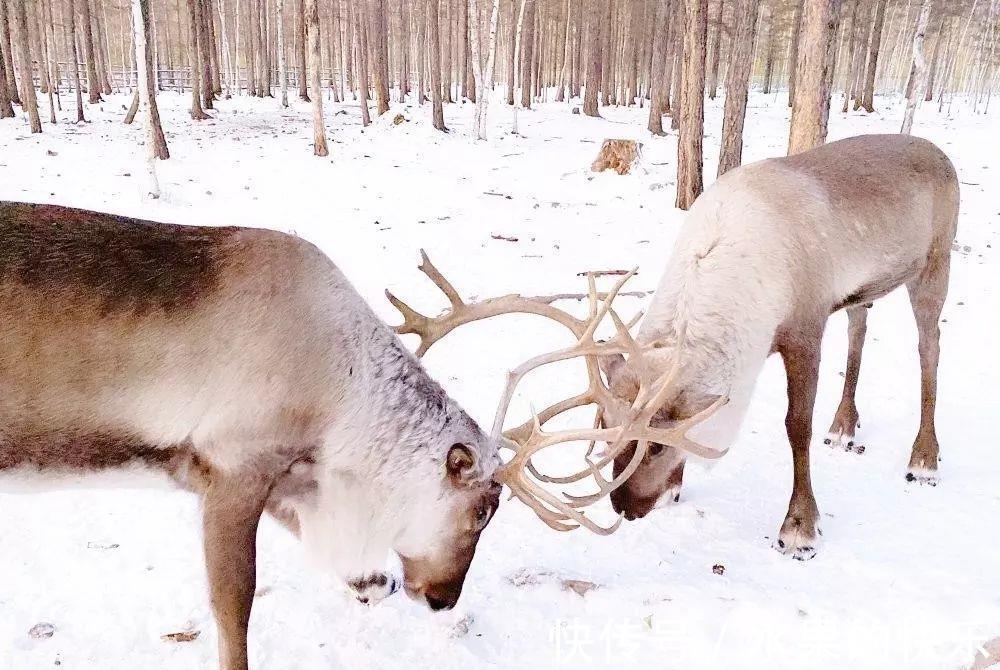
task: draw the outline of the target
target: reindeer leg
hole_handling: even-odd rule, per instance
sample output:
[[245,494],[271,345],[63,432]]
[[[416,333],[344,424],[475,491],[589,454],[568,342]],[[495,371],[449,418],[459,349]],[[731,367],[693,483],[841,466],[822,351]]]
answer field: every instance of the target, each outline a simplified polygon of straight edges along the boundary
[[921,369],[921,414],[920,427],[913,447],[906,480],[936,485],[938,478],[939,447],[935,429],[935,417],[937,382],[937,371],[940,349],[940,337],[939,320],[947,294],[950,265],[949,249],[942,252],[933,251],[927,266],[918,278],[907,284],[918,331],[918,346]]
[[203,518],[205,555],[212,606],[219,632],[220,670],[248,670],[247,631],[256,585],[256,566],[255,547],[257,527],[270,490],[270,481],[257,474],[250,476],[228,476],[215,473],[205,493]]
[[782,356],[787,375],[788,408],[786,416],[786,429],[793,457],[793,488],[786,517],[779,531],[778,539],[774,543],[777,550],[798,560],[807,560],[814,557],[819,537],[819,513],[811,485],[809,461],[813,411],[817,389],[823,322],[818,326],[798,332],[783,342],[779,343],[778,350]]
[[855,443],[855,431],[860,425],[855,399],[867,324],[867,311],[871,304],[847,308],[849,345],[842,399],[824,443],[833,447],[860,453],[864,453],[864,446]]

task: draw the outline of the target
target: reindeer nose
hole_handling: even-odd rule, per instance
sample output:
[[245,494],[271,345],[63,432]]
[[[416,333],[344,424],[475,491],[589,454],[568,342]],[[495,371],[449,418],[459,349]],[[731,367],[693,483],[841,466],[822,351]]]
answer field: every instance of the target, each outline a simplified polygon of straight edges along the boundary
[[456,603],[445,598],[441,598],[430,594],[425,594],[425,599],[429,607],[434,611],[449,610],[453,608]]
[[625,488],[620,488],[613,491],[610,496],[612,506],[615,512],[623,515],[626,520],[631,521],[643,518],[652,509],[655,504],[655,499],[643,499],[632,496]]

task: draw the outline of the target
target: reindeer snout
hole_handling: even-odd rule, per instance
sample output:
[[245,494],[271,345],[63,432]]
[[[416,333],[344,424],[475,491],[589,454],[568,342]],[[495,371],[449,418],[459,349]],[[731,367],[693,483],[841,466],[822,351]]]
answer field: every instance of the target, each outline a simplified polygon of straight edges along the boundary
[[462,590],[462,585],[444,584],[426,586],[406,584],[406,594],[411,598],[418,601],[423,600],[430,609],[434,611],[450,610],[456,605]]
[[642,518],[652,510],[655,505],[656,498],[640,498],[633,495],[624,487],[621,487],[611,492],[610,499],[615,512],[623,515],[626,520],[631,521]]

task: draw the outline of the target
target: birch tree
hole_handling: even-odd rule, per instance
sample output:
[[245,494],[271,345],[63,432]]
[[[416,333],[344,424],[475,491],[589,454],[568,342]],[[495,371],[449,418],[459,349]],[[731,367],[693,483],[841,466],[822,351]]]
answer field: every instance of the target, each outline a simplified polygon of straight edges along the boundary
[[152,46],[149,42],[150,29],[149,8],[149,0],[132,0],[132,8],[133,32],[137,70],[137,94],[140,107],[143,111],[144,124],[147,135],[147,172],[149,183],[149,197],[160,198],[160,189],[156,173],[155,162],[157,158],[166,159],[169,155],[160,122],[155,100],[155,84],[149,73],[153,59]]
[[476,90],[476,107],[474,123],[474,134],[478,139],[485,140],[488,132],[487,115],[493,84],[496,55],[497,28],[498,24],[500,0],[492,0],[490,14],[488,36],[488,52],[485,67],[482,62],[479,0],[468,0],[468,14],[470,25],[470,36],[472,56],[472,67]]
[[912,44],[913,63],[912,68],[912,80],[913,84],[908,91],[907,100],[902,126],[900,132],[907,135],[911,132],[915,111],[923,95],[927,79],[926,57],[924,52],[926,31],[934,0],[923,0]]

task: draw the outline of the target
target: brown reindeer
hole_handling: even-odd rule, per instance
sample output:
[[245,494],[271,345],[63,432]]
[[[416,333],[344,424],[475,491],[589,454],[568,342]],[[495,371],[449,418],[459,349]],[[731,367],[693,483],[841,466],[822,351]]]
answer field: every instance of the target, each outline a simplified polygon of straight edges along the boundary
[[255,587],[256,530],[265,509],[290,528],[366,602],[374,602],[396,590],[396,581],[383,572],[390,548],[402,557],[406,592],[436,610],[452,607],[458,599],[480,535],[499,504],[497,445],[428,375],[323,253],[298,238],[266,230],[172,226],[56,206],[0,202],[0,491],[61,485],[66,479],[97,472],[161,473],[202,497],[205,558],[212,606],[218,624],[221,670],[248,668],[247,631]]

